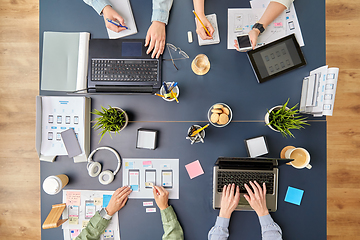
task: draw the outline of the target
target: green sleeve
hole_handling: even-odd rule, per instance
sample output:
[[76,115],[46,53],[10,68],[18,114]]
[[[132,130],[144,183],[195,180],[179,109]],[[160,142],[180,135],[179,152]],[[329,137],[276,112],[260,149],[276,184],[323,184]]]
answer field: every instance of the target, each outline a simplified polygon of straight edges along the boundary
[[98,240],[100,239],[100,235],[103,234],[108,225],[109,225],[110,221],[105,219],[100,216],[99,212],[96,212],[94,216],[92,217],[87,225],[76,238],[75,240]]
[[181,226],[177,219],[176,215],[171,205],[169,207],[163,210],[161,210],[161,215],[164,232],[162,239],[165,240],[182,240],[184,239],[183,235],[183,231]]

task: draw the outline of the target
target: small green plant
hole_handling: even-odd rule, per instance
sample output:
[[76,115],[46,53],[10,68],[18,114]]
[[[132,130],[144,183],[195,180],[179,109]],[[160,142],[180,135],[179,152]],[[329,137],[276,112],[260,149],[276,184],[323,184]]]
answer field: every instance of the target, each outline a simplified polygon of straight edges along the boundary
[[102,139],[106,132],[108,132],[111,138],[112,138],[110,131],[117,133],[123,128],[126,123],[125,111],[120,111],[116,108],[112,108],[110,105],[108,109],[107,109],[102,106],[101,105],[102,111],[100,111],[96,109],[91,113],[93,114],[101,116],[96,118],[96,122],[93,127],[96,130],[102,129],[99,135],[101,134],[101,137],[99,143],[100,143]]
[[269,123],[266,125],[270,125],[275,129],[281,132],[281,134],[285,137],[289,136],[295,138],[293,134],[290,131],[290,129],[300,129],[305,127],[302,125],[310,125],[305,121],[303,120],[307,119],[301,116],[300,117],[299,111],[298,109],[294,109],[296,108],[298,104],[297,104],[291,108],[287,109],[287,105],[289,101],[289,98],[286,103],[281,107],[278,108],[280,109],[275,109],[270,112],[268,110],[269,116]]

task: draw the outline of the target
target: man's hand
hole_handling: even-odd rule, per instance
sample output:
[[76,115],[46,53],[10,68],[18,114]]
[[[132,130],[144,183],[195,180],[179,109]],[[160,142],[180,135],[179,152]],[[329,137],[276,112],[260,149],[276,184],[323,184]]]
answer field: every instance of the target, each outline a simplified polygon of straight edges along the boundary
[[232,213],[235,209],[238,204],[240,197],[239,186],[236,187],[236,193],[235,190],[235,184],[230,185],[230,183],[228,186],[224,185],[222,195],[221,202],[221,206],[220,210],[219,217],[228,218],[230,218]]
[[266,186],[264,182],[262,188],[255,180],[254,183],[250,181],[250,184],[253,190],[253,192],[247,184],[245,184],[245,187],[248,193],[244,195],[245,199],[249,202],[250,206],[254,209],[258,216],[264,216],[269,214],[266,204]]
[[107,213],[111,216],[121,209],[125,204],[128,199],[128,195],[133,191],[127,186],[128,187],[123,186],[125,187],[118,188],[114,193],[111,198],[107,207],[105,208]]
[[111,20],[119,22],[122,26],[125,26],[124,20],[110,5],[106,5],[102,11],[106,27],[111,30],[118,33],[119,32],[124,30],[127,29],[123,27],[119,27],[111,23],[106,20],[107,18]]
[[204,40],[208,40],[214,38],[212,37],[214,32],[215,31],[213,27],[206,17],[205,18],[205,14],[203,17],[199,16],[199,17],[209,32],[211,36],[209,36],[202,25],[198,20],[196,17],[196,33]]
[[169,192],[165,190],[162,186],[154,186],[153,189],[154,198],[158,207],[162,210],[166,209],[169,205],[168,204],[168,200]]
[[166,35],[165,28],[165,23],[164,23],[157,21],[153,21],[147,32],[145,43],[145,47],[149,45],[148,49],[146,53],[149,54],[153,51],[151,57],[154,58],[154,57],[159,58],[162,53],[163,53],[165,46]]

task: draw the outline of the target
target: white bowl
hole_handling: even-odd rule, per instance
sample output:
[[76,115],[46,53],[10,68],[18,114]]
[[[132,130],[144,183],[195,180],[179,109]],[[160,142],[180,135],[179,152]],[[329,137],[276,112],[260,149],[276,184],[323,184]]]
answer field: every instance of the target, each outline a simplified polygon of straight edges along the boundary
[[[223,103],[216,103],[214,104],[209,108],[207,116],[208,118],[208,122],[209,120],[210,124],[216,127],[224,127],[226,126],[231,122],[232,118],[232,111],[231,109],[227,104]],[[214,105],[217,105],[215,104],[220,104],[227,108],[228,110],[229,108],[229,120],[226,124],[222,125],[215,123],[213,123],[210,119],[212,114],[211,110],[212,110]]]

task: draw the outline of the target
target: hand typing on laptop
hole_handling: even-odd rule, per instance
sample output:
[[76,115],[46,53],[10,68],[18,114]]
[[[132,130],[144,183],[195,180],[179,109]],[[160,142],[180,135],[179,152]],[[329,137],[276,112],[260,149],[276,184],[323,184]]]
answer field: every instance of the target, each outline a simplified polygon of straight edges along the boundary
[[[258,215],[262,231],[262,240],[282,240],[282,233],[281,229],[272,219],[266,206],[266,187],[264,182],[262,188],[255,180],[254,182],[250,181],[249,183],[251,188],[245,183],[245,187],[248,193],[244,195],[245,198]],[[221,206],[220,211],[215,224],[209,232],[208,237],[209,240],[221,240],[229,238],[229,233],[228,228],[231,215],[234,210],[239,202],[240,198],[239,185],[235,189],[235,184],[230,184],[223,187],[221,202]]]
[[145,46],[148,46],[148,50],[145,52],[148,54],[152,53],[151,57],[154,58],[154,57],[159,58],[161,54],[162,54],[164,50],[166,37],[165,28],[165,23],[158,21],[153,21],[147,32],[145,43]]

